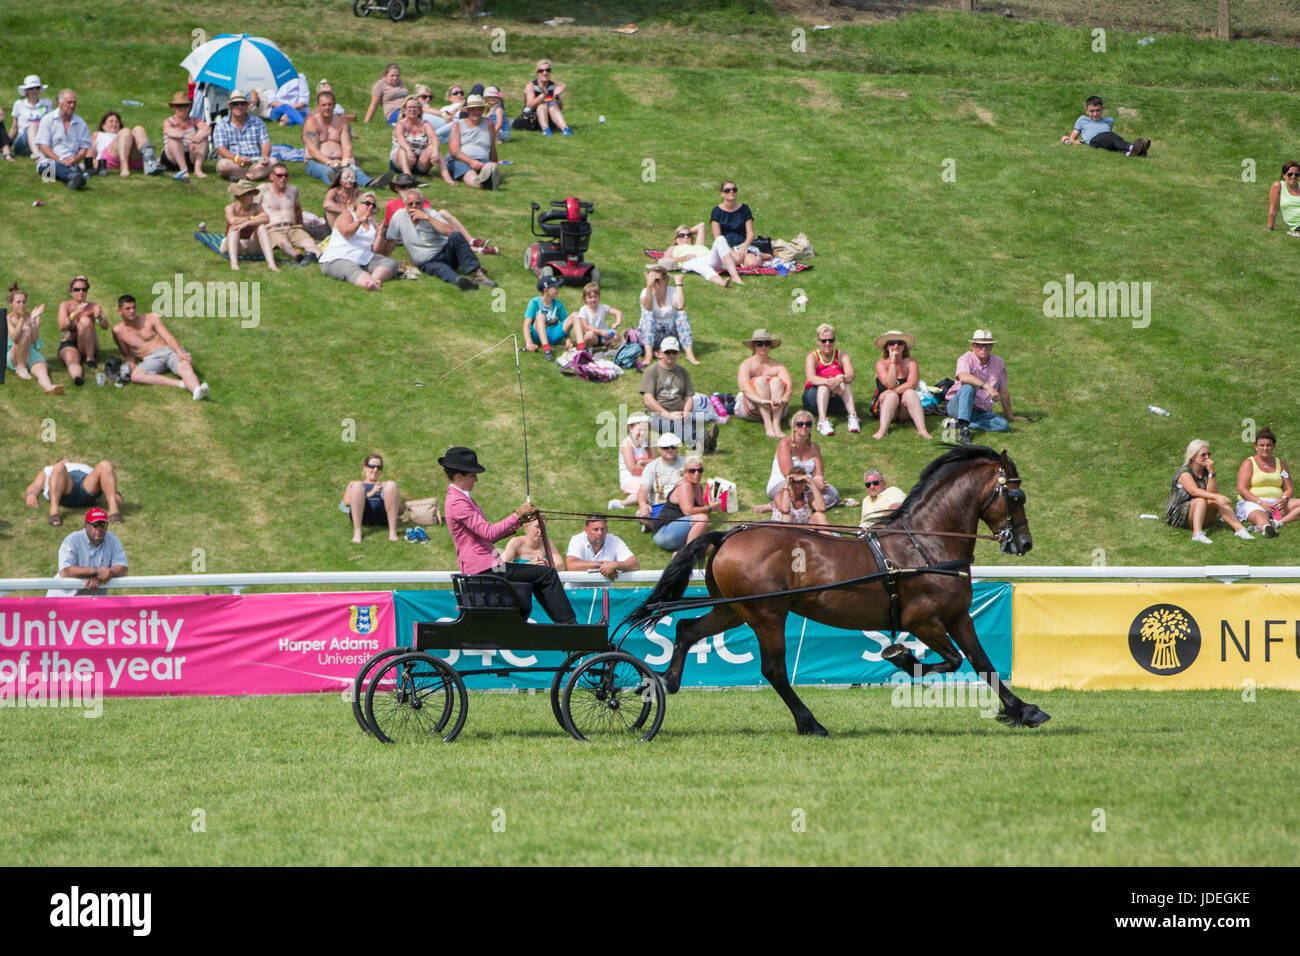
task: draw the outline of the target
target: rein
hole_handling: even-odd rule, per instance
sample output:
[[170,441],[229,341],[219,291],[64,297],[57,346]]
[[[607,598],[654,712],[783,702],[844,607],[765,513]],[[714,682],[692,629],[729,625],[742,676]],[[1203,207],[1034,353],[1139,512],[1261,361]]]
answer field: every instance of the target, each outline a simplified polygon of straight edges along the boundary
[[[987,534],[920,530],[914,528],[894,527],[864,528],[857,526],[805,523],[761,521],[727,520],[717,521],[710,519],[707,523],[714,527],[731,526],[737,528],[758,529],[801,528],[820,530],[848,532],[861,538],[868,532],[879,534],[898,534],[951,537],[996,541],[1002,540],[998,535]],[[559,517],[589,518],[597,512],[570,512],[547,509],[538,509],[541,514]],[[605,521],[614,520],[639,521],[645,516],[599,514]]]

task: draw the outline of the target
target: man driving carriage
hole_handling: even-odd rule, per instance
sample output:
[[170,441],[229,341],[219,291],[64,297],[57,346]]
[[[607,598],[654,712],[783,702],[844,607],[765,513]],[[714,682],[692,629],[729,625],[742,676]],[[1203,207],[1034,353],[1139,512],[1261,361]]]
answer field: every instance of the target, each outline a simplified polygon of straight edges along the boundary
[[576,617],[564,591],[556,570],[548,566],[514,563],[504,565],[494,543],[513,534],[522,522],[540,519],[536,506],[528,502],[523,503],[511,515],[491,525],[471,495],[478,476],[486,470],[478,462],[476,454],[471,448],[454,446],[438,461],[450,481],[445,501],[444,514],[462,574],[498,573],[513,584],[528,585],[553,622],[559,624],[576,623]]

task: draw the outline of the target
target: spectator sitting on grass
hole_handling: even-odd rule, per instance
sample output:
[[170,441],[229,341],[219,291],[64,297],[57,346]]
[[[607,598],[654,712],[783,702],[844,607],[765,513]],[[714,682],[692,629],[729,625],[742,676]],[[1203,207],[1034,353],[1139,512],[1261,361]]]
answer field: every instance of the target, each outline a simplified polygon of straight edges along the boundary
[[540,60],[537,65],[535,78],[526,82],[523,92],[525,103],[522,117],[525,121],[525,128],[541,130],[544,136],[552,136],[554,127],[560,127],[564,135],[572,136],[573,132],[560,112],[563,104],[562,96],[567,84],[552,80],[552,68],[549,60]]
[[[792,418],[792,434],[781,439],[777,445],[766,490],[769,498],[774,504],[788,484],[789,476],[797,470],[809,477],[810,483],[820,494],[827,509],[839,504],[840,497],[837,489],[826,481],[820,446],[811,440],[813,427],[813,415],[805,409],[799,409]],[[771,505],[760,505],[754,509],[761,514],[771,509]]]
[[496,141],[493,127],[485,118],[486,103],[481,96],[472,95],[465,102],[464,117],[451,124],[448,142],[448,165],[453,179],[476,188],[498,189],[502,170],[497,161]]
[[1287,235],[1293,238],[1300,238],[1300,162],[1288,161],[1283,166],[1280,180],[1271,185],[1270,193],[1267,226],[1267,230],[1273,231],[1279,212],[1287,229]]
[[[539,521],[526,524],[522,535],[517,535],[509,540],[502,552],[502,563],[514,563],[538,565],[548,565]],[[549,565],[557,570],[564,569],[564,556],[555,544],[548,541],[551,559]]]
[[164,171],[163,164],[158,161],[155,150],[144,127],[137,125],[129,129],[125,128],[120,114],[111,110],[104,114],[94,137],[93,157],[98,175],[107,175],[110,170],[118,170],[121,177],[128,177],[132,170],[141,171],[146,175],[156,175]]
[[65,386],[52,384],[49,375],[48,365],[41,351],[44,344],[39,335],[40,320],[45,308],[43,302],[29,314],[26,307],[27,294],[14,283],[9,288],[7,299],[8,309],[6,317],[7,335],[5,365],[21,379],[35,379],[48,395],[61,395]]
[[306,266],[318,260],[320,251],[315,242],[303,227],[303,214],[297,187],[288,182],[289,173],[286,164],[278,163],[272,169],[269,182],[259,188],[259,201],[269,218],[267,233],[271,243],[289,255],[298,266]]
[[269,217],[257,200],[259,186],[250,179],[242,179],[230,184],[228,188],[235,201],[226,205],[224,212],[226,230],[220,248],[223,253],[227,253],[232,271],[240,271],[239,257],[260,248],[269,269],[278,273],[268,229]]
[[337,106],[332,88],[326,85],[318,88],[315,111],[304,120],[302,142],[307,154],[305,173],[329,185],[336,183],[342,170],[351,168],[356,185],[364,187],[372,181],[355,163],[350,122]]
[[272,167],[270,138],[264,123],[259,117],[249,115],[248,100],[242,92],[234,90],[227,100],[228,116],[218,119],[212,141],[219,156],[216,167],[217,174],[232,180],[246,179],[259,180],[266,179]]
[[98,505],[102,496],[108,506],[107,519],[109,523],[123,523],[120,511],[122,497],[117,490],[117,479],[112,463],[103,459],[94,466],[69,460],[65,457],[39,471],[25,490],[25,505],[32,508],[38,507],[38,496],[44,496],[49,502],[48,523],[53,526],[61,525],[60,507],[87,508]]
[[[958,441],[962,444],[971,444],[971,428],[1002,433],[1009,430],[1009,420],[1029,421],[1027,417],[1015,415],[1012,410],[1006,366],[1002,359],[991,352],[995,342],[989,329],[977,329],[972,336],[970,350],[958,358],[953,384],[947,393],[947,412],[959,430]],[[994,401],[1000,402],[1006,418],[995,414],[992,410]]]
[[644,348],[643,361],[648,364],[653,360],[653,351],[659,348],[664,339],[671,337],[684,349],[687,361],[694,365],[700,364],[693,353],[693,337],[689,319],[686,313],[681,276],[674,276],[673,291],[669,291],[668,272],[663,266],[656,264],[647,269],[646,286],[640,293],[641,316],[639,328]]
[[671,489],[681,479],[683,466],[679,454],[681,439],[671,432],[666,432],[657,439],[659,457],[646,464],[642,470],[637,493],[637,514],[642,520],[643,531],[647,532],[653,529],[650,519],[657,516]]
[[865,529],[870,527],[899,507],[906,497],[906,493],[896,486],[887,486],[882,474],[878,469],[868,469],[864,475],[865,496],[861,508],[860,526]]
[[1171,487],[1166,516],[1166,523],[1175,528],[1191,528],[1193,541],[1204,544],[1213,544],[1205,530],[1220,517],[1234,529],[1234,536],[1248,541],[1254,540],[1234,514],[1230,499],[1219,491],[1213,463],[1207,441],[1195,439],[1187,446],[1183,465],[1176,473]]
[[381,108],[381,115],[390,126],[396,123],[400,115],[402,105],[408,96],[409,91],[402,82],[400,68],[397,63],[391,62],[386,65],[383,75],[372,87],[372,98],[362,123],[369,123],[377,108]]
[[177,91],[173,95],[169,104],[173,111],[172,115],[163,121],[164,154],[178,170],[173,179],[187,183],[192,169],[195,178],[207,178],[202,168],[208,152],[208,144],[211,131],[207,122],[190,117],[192,102],[183,91]]
[[[600,304],[601,292],[598,283],[592,282],[586,284],[582,291],[584,303],[578,314],[581,324],[580,336],[583,347],[594,349],[613,344],[623,317],[621,311],[608,305]],[[609,324],[607,318],[611,314],[614,318],[613,324]]]
[[354,201],[346,203],[336,219],[328,244],[319,261],[319,267],[323,275],[354,284],[368,291],[378,291],[384,282],[399,274],[400,266],[397,261],[378,251],[384,242],[375,221],[376,197],[373,192],[364,192]]
[[[118,298],[118,312],[122,319],[111,331],[121,354],[131,363],[131,382],[139,384],[182,387],[191,393],[194,400],[204,399],[209,394],[209,385],[200,382],[194,371],[191,356],[178,343],[157,314],[152,312],[139,315],[135,298],[128,294]],[[168,378],[166,370],[175,373],[179,378]]]
[[547,361],[555,361],[553,346],[563,343],[567,347],[577,347],[576,341],[581,339],[581,321],[575,316],[569,316],[563,304],[557,297],[556,291],[563,282],[556,276],[544,276],[537,281],[537,288],[541,294],[530,299],[525,312],[522,331],[527,351],[535,352],[540,346]]
[[659,360],[645,370],[640,386],[644,405],[651,417],[651,428],[662,433],[671,431],[679,436],[684,444],[693,446],[700,442],[700,454],[712,454],[716,449],[718,426],[712,423],[706,431],[701,425],[709,416],[696,410],[696,399],[689,371],[676,363],[681,348],[675,338],[669,337],[663,340],[659,348]]
[[425,208],[424,194],[415,188],[403,193],[403,208],[395,212],[384,235],[388,240],[401,241],[414,264],[424,272],[467,291],[477,289],[480,285],[493,286],[497,285],[481,266],[467,239],[435,211]]
[[501,93],[497,86],[488,86],[484,91],[483,95],[487,106],[486,117],[491,124],[497,141],[503,143],[509,141],[511,132],[510,124]]
[[766,329],[756,329],[751,339],[741,343],[751,348],[751,355],[739,365],[737,376],[736,416],[749,421],[762,421],[767,437],[781,439],[785,437],[780,424],[788,410],[792,389],[792,381],[787,367],[770,357],[771,351],[780,346],[782,340],[773,338]]
[[346,487],[341,509],[349,512],[353,529],[352,543],[361,543],[361,525],[387,526],[390,541],[401,540],[396,529],[402,505],[400,493],[396,481],[382,481],[383,459],[378,453],[366,456],[363,465],[363,479],[350,482]]
[[60,333],[59,354],[75,384],[79,386],[84,383],[82,363],[89,369],[97,368],[98,339],[96,329],[96,323],[106,331],[109,327],[107,318],[100,304],[88,301],[89,281],[86,276],[75,276],[70,283],[71,299],[63,302],[59,305],[58,322]]
[[57,111],[47,113],[40,121],[34,141],[37,173],[44,177],[51,176],[73,190],[79,190],[86,184],[87,175],[80,165],[93,156],[93,142],[87,123],[76,114],[77,96],[70,88],[60,92]]
[[48,98],[40,95],[49,86],[41,83],[38,75],[30,74],[18,88],[21,97],[15,101],[12,111],[12,126],[9,134],[12,141],[12,150],[14,154],[24,156],[39,155],[35,146],[35,138],[40,121],[46,114],[54,111],[54,103]]
[[627,497],[611,499],[606,506],[610,509],[620,509],[637,503],[642,473],[651,459],[649,448],[649,415],[638,413],[628,416],[627,422],[628,433],[619,446],[619,473],[620,489]]
[[1091,147],[1121,152],[1125,157],[1146,155],[1151,144],[1150,139],[1136,138],[1131,144],[1113,132],[1114,118],[1102,116],[1103,102],[1100,97],[1092,96],[1087,99],[1085,106],[1085,114],[1078,118],[1069,136],[1062,139],[1066,144],[1077,145],[1081,141]]

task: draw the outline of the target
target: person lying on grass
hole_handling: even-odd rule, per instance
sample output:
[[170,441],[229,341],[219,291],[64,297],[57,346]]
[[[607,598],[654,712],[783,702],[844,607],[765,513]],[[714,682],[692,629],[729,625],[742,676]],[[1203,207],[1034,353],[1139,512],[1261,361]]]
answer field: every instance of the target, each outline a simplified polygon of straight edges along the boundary
[[[157,314],[152,312],[139,315],[135,298],[127,293],[118,298],[118,312],[122,320],[112,328],[113,337],[122,355],[128,359],[131,367],[131,382],[138,384],[182,387],[191,393],[194,400],[201,400],[209,394],[209,385],[200,382],[194,370],[191,355],[182,348]],[[166,376],[167,371],[175,373],[178,378]]]
[[1126,157],[1146,155],[1151,144],[1150,139],[1136,138],[1131,144],[1113,132],[1114,118],[1102,116],[1103,102],[1100,97],[1091,96],[1086,101],[1084,114],[1077,119],[1071,132],[1068,137],[1063,137],[1062,142],[1067,145],[1077,145],[1081,142],[1093,147],[1120,152]]

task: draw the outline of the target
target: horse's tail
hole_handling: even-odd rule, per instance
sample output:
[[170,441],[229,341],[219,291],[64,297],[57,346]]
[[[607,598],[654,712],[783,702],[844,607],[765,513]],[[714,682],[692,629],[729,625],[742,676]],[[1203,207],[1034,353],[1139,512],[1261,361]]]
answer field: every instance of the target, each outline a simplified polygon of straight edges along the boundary
[[705,532],[679,551],[663,572],[658,583],[644,602],[629,614],[619,625],[619,629],[626,627],[629,631],[646,627],[663,614],[663,605],[681,598],[687,588],[694,565],[704,559],[708,551],[738,529],[733,529]]

